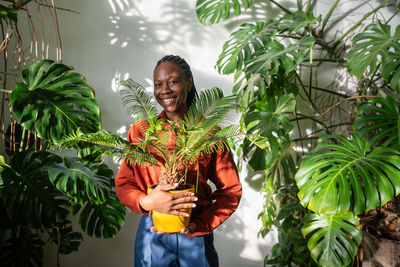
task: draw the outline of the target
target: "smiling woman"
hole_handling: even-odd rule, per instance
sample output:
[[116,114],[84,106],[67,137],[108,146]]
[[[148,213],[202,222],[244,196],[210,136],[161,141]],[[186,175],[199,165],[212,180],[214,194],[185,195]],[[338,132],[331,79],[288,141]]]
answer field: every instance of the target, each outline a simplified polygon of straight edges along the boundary
[[[136,236],[135,247],[135,266],[219,266],[217,253],[214,247],[213,236],[213,230],[223,223],[237,208],[241,195],[241,187],[236,167],[229,149],[220,147],[215,149],[210,149],[209,153],[200,154],[183,166],[187,184],[196,187],[196,194],[185,191],[171,193],[170,191],[177,188],[177,184],[162,183],[163,176],[170,174],[163,171],[163,165],[167,166],[168,158],[180,158],[175,154],[170,152],[161,165],[143,166],[134,165],[124,161],[121,165],[115,181],[117,193],[121,203],[137,213],[143,214]],[[192,115],[194,109],[187,110],[195,100],[197,95],[189,65],[180,56],[165,56],[158,62],[154,71],[154,94],[157,101],[164,109],[158,117],[158,121],[162,121],[167,136],[166,144],[169,150],[174,151],[183,141],[179,137],[182,132],[181,125],[184,131],[191,132],[185,126],[183,119],[186,114]],[[193,208],[189,224],[176,232],[168,233],[154,227],[151,213],[163,213],[188,217],[191,215],[181,209]],[[128,135],[128,142],[137,143],[150,135],[142,129],[143,121],[137,121],[131,128]],[[154,184],[159,184],[147,194],[147,189]],[[214,183],[216,190],[212,191],[208,181]],[[202,106],[196,102],[193,107]],[[206,142],[206,136],[200,140]],[[198,99],[202,100],[203,92]],[[148,146],[145,147],[153,154]],[[209,136],[218,136],[214,133]],[[172,180],[175,183],[181,180]],[[156,150],[153,155],[157,157]]]

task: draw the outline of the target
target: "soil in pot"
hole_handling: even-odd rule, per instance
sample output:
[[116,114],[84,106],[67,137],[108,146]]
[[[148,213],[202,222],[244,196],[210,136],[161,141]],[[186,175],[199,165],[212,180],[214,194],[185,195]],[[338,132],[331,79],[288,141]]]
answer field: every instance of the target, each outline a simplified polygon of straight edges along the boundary
[[[153,211],[152,216],[154,227],[159,231],[165,232],[167,233],[180,232],[182,228],[187,227],[190,221],[190,217],[180,216],[162,213]],[[185,184],[187,185],[181,185],[177,188],[169,191],[170,193],[191,192],[195,192],[195,189],[193,185]],[[181,210],[191,215],[192,208],[182,209]],[[152,186],[148,188],[148,193],[150,193],[156,185],[152,185]]]

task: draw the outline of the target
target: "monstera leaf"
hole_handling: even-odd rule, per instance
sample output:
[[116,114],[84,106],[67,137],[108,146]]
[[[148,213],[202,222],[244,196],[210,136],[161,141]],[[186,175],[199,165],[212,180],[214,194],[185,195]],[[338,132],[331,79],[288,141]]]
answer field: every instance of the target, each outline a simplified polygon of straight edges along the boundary
[[53,141],[60,139],[63,136],[71,133],[79,128],[84,132],[90,132],[95,131],[100,127],[99,108],[95,100],[92,90],[87,84],[85,78],[80,74],[73,72],[71,68],[65,65],[56,63],[50,60],[41,60],[27,65],[22,72],[23,83],[16,83],[16,87],[12,92],[10,102],[10,106],[24,128],[32,131],[36,131],[39,137],[45,139]]
[[348,55],[348,66],[350,73],[360,78],[366,70],[368,75],[372,75],[377,69],[380,63],[382,66],[381,75],[390,85],[394,90],[400,90],[400,26],[397,26],[394,35],[391,37],[391,26],[378,21],[367,26],[364,32],[356,35],[352,40],[353,46]]
[[72,214],[76,215],[80,210],[79,220],[79,224],[82,229],[90,236],[96,235],[96,237],[113,238],[121,228],[124,222],[125,214],[126,210],[124,206],[119,202],[115,194],[111,192],[109,198],[103,203],[99,205],[92,204],[88,201],[81,205],[77,204],[73,206]]
[[384,97],[374,98],[358,107],[359,116],[354,120],[354,125],[358,133],[362,137],[368,135],[371,142],[384,146],[389,146],[396,149],[400,149],[399,136],[399,102],[395,100],[395,98],[391,96],[386,96]]
[[315,18],[314,14],[310,12],[306,13],[305,12],[301,10],[297,10],[297,11],[291,14],[285,14],[279,21],[280,32],[284,32],[288,31],[290,33],[303,29],[307,27],[315,24],[321,21],[321,16]]
[[277,40],[273,39],[267,44],[265,45],[264,49],[256,51],[251,58],[246,64],[245,73],[257,73],[275,75],[278,71],[281,65],[285,70],[288,73],[294,70],[296,65],[300,64],[305,58],[305,56],[314,43],[314,39],[310,36],[306,36],[294,43],[287,46],[281,43]]
[[43,151],[24,150],[13,155],[10,162],[10,166],[3,167],[2,178],[4,185],[2,189],[2,195],[5,207],[8,207],[7,211],[11,220],[22,225],[31,225],[35,228],[39,228],[43,226],[50,227],[57,223],[60,218],[65,218],[69,213],[69,203],[63,196],[51,183],[48,178],[48,167],[54,165],[62,161],[59,156]]
[[338,214],[307,214],[303,220],[304,226],[302,230],[303,235],[311,235],[307,245],[311,253],[312,258],[322,266],[347,266],[351,264],[352,260],[356,255],[358,251],[358,247],[362,240],[362,231],[356,227],[359,225],[357,216],[349,212],[350,213]]
[[243,151],[245,156],[254,150],[249,163],[254,170],[261,170],[265,169],[271,165],[274,159],[278,158],[279,142],[279,136],[281,132],[287,133],[291,131],[293,127],[289,120],[288,115],[294,113],[295,109],[295,98],[293,94],[283,95],[280,97],[273,97],[269,98],[265,95],[263,99],[257,102],[251,107],[249,112],[244,116],[244,125],[247,137],[243,144]]
[[208,23],[209,24],[213,24],[217,23],[222,19],[226,19],[230,17],[231,13],[231,7],[233,9],[235,16],[241,15],[242,11],[250,7],[252,3],[252,0],[197,0],[196,5],[197,10],[196,11],[199,21],[204,24]]
[[[380,147],[374,148],[373,144],[366,140],[362,140],[357,134],[353,134],[351,141],[342,136],[324,136],[319,140],[319,144],[305,158],[296,174],[296,181],[300,190],[298,194],[301,201],[302,205],[317,213],[336,213],[350,211],[358,214],[384,204],[397,195],[400,191],[400,153],[387,147]],[[331,139],[332,143],[328,142]]]
[[278,30],[274,27],[276,23],[273,19],[266,22],[260,22],[253,24],[242,24],[239,30],[231,34],[231,39],[226,42],[223,46],[223,50],[219,57],[216,65],[220,73],[227,74],[233,73],[236,70],[240,70],[250,58],[254,51],[262,50],[265,45],[271,41],[271,35]]
[[24,266],[31,267],[43,266],[43,261],[42,257],[43,252],[43,248],[45,245],[40,236],[36,234],[29,234],[24,238],[20,237],[16,237],[8,239],[3,245],[0,249],[0,262],[1,266],[14,267]]
[[76,202],[82,204],[84,200],[88,199],[95,204],[100,204],[104,202],[108,196],[110,189],[110,178],[102,175],[98,175],[97,173],[81,163],[78,158],[64,157],[63,163],[52,166],[50,166],[48,170],[49,174],[49,178],[54,185],[61,191]]

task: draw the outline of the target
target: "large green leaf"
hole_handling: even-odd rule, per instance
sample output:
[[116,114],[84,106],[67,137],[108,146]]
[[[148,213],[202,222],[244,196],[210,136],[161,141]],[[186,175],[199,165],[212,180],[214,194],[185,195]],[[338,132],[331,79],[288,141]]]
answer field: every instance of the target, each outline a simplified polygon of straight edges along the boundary
[[295,109],[295,98],[293,94],[290,94],[279,97],[272,97],[268,98],[266,95],[262,100],[258,101],[251,107],[249,112],[244,117],[244,125],[246,132],[247,140],[243,144],[244,157],[251,154],[251,158],[249,161],[250,166],[255,170],[262,170],[270,167],[272,163],[275,160],[279,158],[280,137],[291,131],[293,127],[289,120],[288,115],[293,113]]
[[361,138],[368,135],[370,141],[379,145],[388,146],[396,149],[400,149],[399,132],[400,134],[399,128],[400,124],[399,119],[399,102],[395,100],[395,98],[391,96],[386,96],[384,97],[374,98],[358,107],[359,116],[354,120],[354,125]]
[[61,158],[59,156],[43,151],[25,150],[15,154],[11,159],[10,166],[4,168],[2,175],[4,186],[1,193],[10,218],[15,222],[24,225],[31,225],[36,228],[44,227],[50,227],[55,224],[61,218],[65,218],[69,213],[69,204],[61,192],[56,189],[51,183],[48,178],[48,168],[60,162]]
[[274,75],[279,71],[279,67],[283,67],[287,73],[288,73],[294,70],[296,65],[300,64],[305,58],[305,56],[313,45],[315,40],[310,36],[306,36],[294,43],[290,44],[286,46],[277,40],[273,39],[261,50],[256,51],[253,55],[251,59],[246,63],[245,73],[257,73]]
[[58,252],[61,254],[66,255],[78,250],[79,247],[83,240],[83,235],[79,232],[74,232],[72,228],[72,225],[70,221],[67,220],[53,228],[51,232],[49,233],[52,240],[55,244],[59,243]]
[[279,24],[280,32],[288,32],[290,33],[298,31],[315,24],[321,21],[321,14],[319,17],[315,18],[314,14],[311,12],[305,13],[305,12],[301,10],[297,10],[296,12],[292,13],[288,13],[283,16],[279,21]]
[[352,40],[353,46],[348,55],[348,66],[350,73],[359,78],[367,71],[367,75],[371,75],[376,71],[380,63],[382,66],[381,75],[390,85],[394,90],[400,90],[400,26],[397,26],[393,37],[391,34],[391,26],[387,24],[382,24],[379,20],[378,22],[370,24],[365,28],[365,32],[356,35]]
[[314,214],[310,213],[306,215],[303,221],[304,225],[302,231],[303,235],[310,235],[310,238],[308,242],[308,247],[311,252],[312,258],[322,266],[347,266],[351,264],[352,260],[356,255],[358,251],[358,247],[362,240],[362,231],[357,228],[359,224],[357,216],[349,212],[350,213],[338,214]]
[[63,162],[49,167],[48,170],[49,174],[49,178],[54,185],[61,191],[76,202],[82,204],[84,200],[88,199],[95,204],[100,204],[106,201],[109,194],[110,186],[110,178],[97,174],[97,173],[81,163],[78,158],[64,157]]
[[16,83],[16,87],[11,94],[10,105],[23,127],[29,130],[37,132],[40,138],[51,140],[57,140],[71,133],[79,128],[85,132],[96,131],[100,126],[99,108],[96,102],[91,88],[88,86],[84,77],[78,73],[72,72],[72,68],[62,64],[55,63],[50,60],[41,60],[27,65],[22,72],[23,83]]
[[220,73],[229,74],[241,69],[250,58],[254,52],[263,49],[271,40],[271,36],[276,31],[275,27],[276,23],[273,19],[266,22],[260,22],[253,24],[242,24],[239,30],[231,34],[231,39],[224,43],[222,52],[219,57],[216,65]]
[[16,237],[10,238],[6,241],[4,245],[0,250],[0,265],[10,267],[38,267],[43,265],[43,248],[45,244],[39,235],[30,233],[32,234],[27,235],[24,237]]
[[96,235],[96,237],[113,238],[121,228],[124,222],[125,214],[126,210],[124,206],[119,202],[115,194],[111,192],[110,196],[104,203],[97,205],[86,202],[82,206],[78,204],[74,205],[72,213],[77,214],[80,210],[79,220],[79,224],[82,229],[90,236]]
[[230,17],[232,7],[234,12],[235,16],[241,15],[242,11],[248,8],[252,5],[252,0],[197,0],[196,5],[197,10],[196,11],[198,19],[201,23],[206,24],[213,24],[217,23],[222,19],[227,19]]
[[350,211],[358,214],[384,204],[397,195],[400,191],[400,154],[396,151],[387,147],[380,147],[374,148],[374,145],[366,140],[362,140],[357,134],[353,134],[351,141],[342,136],[324,136],[319,140],[319,144],[304,159],[296,175],[296,181],[300,191],[298,195],[303,206],[318,213],[340,213]]

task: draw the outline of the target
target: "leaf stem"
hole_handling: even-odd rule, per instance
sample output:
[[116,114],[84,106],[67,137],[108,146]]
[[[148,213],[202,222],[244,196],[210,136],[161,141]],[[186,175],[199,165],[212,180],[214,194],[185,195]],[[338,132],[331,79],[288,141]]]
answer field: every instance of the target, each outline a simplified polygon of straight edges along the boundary
[[293,12],[292,12],[281,5],[275,1],[273,0],[270,1],[275,4],[277,6],[284,11],[289,14],[293,14]]
[[12,92],[12,90],[9,90],[0,88],[0,92],[8,93],[11,94]]
[[333,12],[340,1],[341,0],[336,0],[330,9],[328,13],[325,17],[323,21],[322,28],[320,32],[321,32],[321,36],[323,36],[324,31],[328,21],[329,21],[330,18]]
[[351,27],[335,42],[334,47],[335,47],[341,42],[342,42],[345,37],[355,29],[366,19],[371,15],[375,13],[381,8],[389,2],[392,0],[385,0],[384,2],[377,7],[372,10],[366,14],[356,23]]
[[20,142],[20,145],[19,152],[22,152],[25,144],[24,143],[27,130],[23,127],[22,128],[22,134]]

